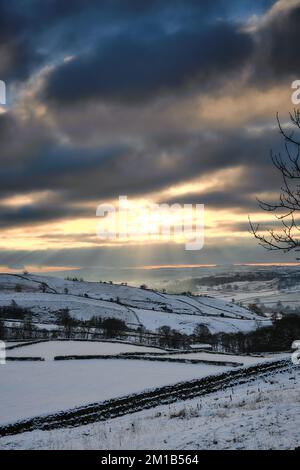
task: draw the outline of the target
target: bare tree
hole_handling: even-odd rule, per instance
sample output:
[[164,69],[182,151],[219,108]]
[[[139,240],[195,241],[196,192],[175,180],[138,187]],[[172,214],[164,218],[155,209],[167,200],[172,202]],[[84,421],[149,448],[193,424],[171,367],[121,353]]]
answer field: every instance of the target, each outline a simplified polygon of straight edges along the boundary
[[268,250],[277,250],[285,252],[296,252],[300,251],[300,228],[299,224],[300,198],[300,137],[295,136],[295,131],[300,131],[300,111],[295,109],[293,113],[290,113],[290,119],[291,123],[287,126],[283,126],[280,121],[278,113],[277,114],[277,121],[280,133],[284,140],[284,154],[271,152],[271,158],[274,165],[281,174],[283,182],[277,202],[271,203],[265,202],[258,199],[260,208],[268,212],[273,213],[280,226],[278,230],[270,229],[262,231],[259,224],[253,224],[249,218],[251,231],[256,239],[259,241],[259,244]]

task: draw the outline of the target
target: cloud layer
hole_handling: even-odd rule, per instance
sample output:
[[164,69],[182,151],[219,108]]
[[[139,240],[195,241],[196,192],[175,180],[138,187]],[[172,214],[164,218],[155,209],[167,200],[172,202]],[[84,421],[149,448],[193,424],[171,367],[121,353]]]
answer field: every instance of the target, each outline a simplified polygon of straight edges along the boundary
[[[18,1],[7,2],[0,1],[0,79],[7,80],[9,95],[9,105],[0,116],[1,161],[0,176],[0,224],[6,241],[12,230],[23,227],[34,233],[38,225],[60,224],[65,221],[94,218],[97,203],[117,198],[121,193],[137,199],[148,197],[159,201],[205,203],[226,235],[231,232],[224,224],[224,211],[244,216],[256,210],[255,196],[262,193],[272,198],[279,187],[280,181],[268,158],[269,148],[279,148],[281,144],[274,118],[279,109],[284,117],[290,110],[290,85],[300,72],[298,53],[300,14],[300,1],[228,1],[165,0],[141,1],[133,0],[60,2],[56,0],[29,0],[23,9]],[[240,218],[232,222],[233,230],[247,232],[247,227]],[[41,191],[51,195],[49,200],[40,200]],[[235,176],[228,179],[229,169]],[[218,210],[222,215],[222,224],[218,217]],[[10,202],[17,197],[18,203]]]

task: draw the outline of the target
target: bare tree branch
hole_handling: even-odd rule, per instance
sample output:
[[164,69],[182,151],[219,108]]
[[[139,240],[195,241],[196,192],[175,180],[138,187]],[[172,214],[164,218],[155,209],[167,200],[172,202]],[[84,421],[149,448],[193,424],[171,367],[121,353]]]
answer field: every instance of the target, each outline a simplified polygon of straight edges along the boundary
[[300,252],[300,240],[299,236],[300,228],[299,224],[300,198],[300,134],[298,141],[293,130],[300,131],[300,110],[295,110],[290,115],[291,126],[295,128],[289,132],[285,130],[279,119],[279,114],[276,114],[279,131],[284,140],[284,145],[285,153],[283,157],[281,153],[274,154],[271,150],[271,159],[275,167],[281,174],[283,181],[283,185],[277,201],[272,203],[257,199],[259,207],[264,211],[273,213],[276,220],[280,223],[280,228],[278,232],[272,229],[264,229],[262,233],[259,224],[253,224],[249,216],[250,231],[258,241],[261,246],[268,250],[277,250],[285,252]]

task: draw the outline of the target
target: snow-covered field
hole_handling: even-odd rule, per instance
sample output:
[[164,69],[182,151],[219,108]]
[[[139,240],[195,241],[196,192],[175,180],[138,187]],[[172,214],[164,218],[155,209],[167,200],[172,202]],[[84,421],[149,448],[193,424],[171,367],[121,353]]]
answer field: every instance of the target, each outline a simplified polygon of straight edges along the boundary
[[300,396],[299,392],[300,368],[298,367],[290,372],[278,373],[267,379],[259,378],[254,381],[223,392],[218,392],[183,402],[163,406],[114,419],[75,428],[60,429],[51,431],[36,431],[0,438],[0,449],[108,449],[112,450],[117,449],[176,449],[180,450],[213,449],[293,449],[300,446],[299,426],[300,422]]
[[[300,289],[297,291],[286,292],[274,291],[268,291],[264,292],[264,295],[259,296],[261,303],[270,308],[275,307],[280,301],[284,305],[293,308],[300,306]],[[252,296],[245,296],[243,300],[246,304],[253,302],[258,297],[252,294]]]
[[235,283],[239,284],[238,289],[227,293],[226,289],[217,289],[209,290],[205,287],[198,289],[198,294],[207,294],[213,296],[213,297],[227,302],[233,299],[237,302],[241,302],[245,306],[259,302],[271,309],[276,306],[279,302],[286,307],[295,308],[300,306],[300,286],[297,286],[291,289],[279,290],[270,283],[264,282],[253,282],[249,283]]
[[212,333],[221,332],[251,331],[259,327],[269,325],[270,321],[259,316],[248,310],[230,302],[214,298],[185,295],[172,295],[145,289],[105,283],[73,281],[69,281],[48,276],[0,274],[0,306],[10,305],[13,299],[18,306],[29,309],[35,314],[37,322],[54,322],[58,311],[68,308],[73,317],[86,320],[94,316],[105,318],[110,317],[122,319],[132,328],[136,328],[142,325],[150,331],[154,331],[161,326],[165,325],[191,335],[198,324],[206,325]]
[[55,356],[95,356],[93,355],[106,356],[117,355],[127,353],[143,353],[151,356],[153,352],[158,360],[161,354],[163,358],[180,359],[188,359],[206,361],[235,362],[239,364],[248,365],[260,363],[274,359],[278,360],[288,357],[288,354],[269,354],[264,357],[260,356],[233,355],[229,354],[221,354],[206,352],[198,352],[170,354],[163,349],[124,343],[103,341],[51,341],[39,342],[35,344],[20,346],[11,350],[7,350],[7,356],[12,357],[40,357],[48,361],[53,360]]
[[86,360],[35,362],[9,362],[1,366],[1,389],[0,412],[0,424],[11,423],[22,419],[69,409],[78,406],[92,403],[166,385],[220,373],[230,368],[228,367],[200,364],[186,364],[162,362],[151,362],[139,360],[107,359]]
[[71,355],[83,355],[87,356],[92,355],[116,355],[124,353],[151,353],[164,352],[164,349],[153,348],[144,346],[140,346],[122,343],[90,341],[71,341],[49,341],[25,346],[21,346],[12,350],[8,350],[7,355],[11,357],[41,357],[47,360],[53,360],[54,356]]
[[193,352],[195,353],[181,354],[167,354],[162,357],[168,357],[174,359],[187,359],[209,361],[230,362],[234,362],[248,366],[272,360],[272,359],[277,360],[288,358],[291,355],[288,353],[284,354],[277,354],[264,356],[254,356],[238,355],[224,354],[220,354],[201,352]]
[[207,326],[212,333],[225,332],[232,333],[241,331],[246,332],[252,331],[259,326],[267,326],[271,323],[267,320],[257,319],[250,320],[246,319],[243,320],[235,318],[222,318],[217,315],[215,317],[196,314],[192,315],[187,315],[183,314],[177,315],[173,313],[157,312],[153,312],[148,310],[136,309],[135,310],[140,321],[145,327],[151,331],[153,331],[162,326],[167,325],[185,334],[192,334],[196,326],[200,324]]

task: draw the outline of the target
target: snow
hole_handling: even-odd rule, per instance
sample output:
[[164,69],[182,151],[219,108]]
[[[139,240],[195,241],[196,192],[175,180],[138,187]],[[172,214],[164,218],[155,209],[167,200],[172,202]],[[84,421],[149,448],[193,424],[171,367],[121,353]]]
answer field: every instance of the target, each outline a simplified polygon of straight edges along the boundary
[[208,361],[231,362],[235,362],[246,366],[264,362],[272,360],[277,360],[284,359],[290,357],[290,353],[269,355],[266,357],[238,355],[225,354],[221,354],[201,352],[192,352],[194,353],[182,354],[167,354],[162,357],[168,357],[174,359],[184,359],[199,360]]
[[121,306],[116,303],[105,301],[90,299],[69,294],[69,295],[50,293],[25,292],[17,293],[6,293],[0,292],[0,306],[5,306],[10,305],[13,297],[18,306],[29,309],[46,320],[49,318],[55,319],[54,313],[60,310],[68,308],[73,317],[79,319],[88,320],[94,316],[111,317],[122,319],[128,323],[137,323],[135,315],[126,307]]
[[223,392],[221,391],[187,401],[143,411],[104,422],[98,422],[80,427],[47,431],[36,431],[0,438],[0,449],[75,449],[99,450],[162,449],[186,450],[209,449],[213,450],[248,449],[262,450],[271,449],[293,449],[299,446],[300,405],[299,394],[300,367],[289,372],[279,373],[268,378],[259,378],[254,381]]
[[[186,334],[193,334],[195,327],[199,324],[206,325],[212,333],[225,332],[229,333],[242,331],[247,332],[255,330],[258,325],[258,320],[246,320],[231,318],[221,318],[218,316],[213,317],[200,315],[199,314],[189,315],[183,313],[179,315],[178,314],[153,311],[142,309],[133,309],[138,317],[140,322],[144,325],[145,328],[154,331],[158,328],[165,325],[169,326],[174,329],[176,329]],[[272,323],[268,320],[263,320],[259,319],[260,326],[267,326]]]
[[[112,420],[71,429],[48,431],[36,431],[0,439],[0,448],[41,448],[136,449],[291,448],[299,446],[299,433],[300,413],[299,388],[300,368],[288,373],[279,373],[267,379],[256,379],[249,384],[168,406],[162,406]],[[146,353],[150,356],[163,351],[155,348],[111,342],[65,341],[50,341],[16,348],[8,351],[7,356],[32,356],[45,358],[45,362],[8,362],[0,367],[1,379],[0,424],[12,423],[27,418],[49,414],[146,390],[221,373],[232,368],[225,365],[194,364],[125,359],[96,359],[69,361],[53,361],[53,357],[59,355],[116,355],[124,353]],[[246,332],[271,323],[248,310],[228,301],[205,296],[170,295],[143,289],[106,283],[69,281],[48,276],[0,274],[0,305],[10,305],[13,299],[19,306],[30,308],[35,314],[35,324],[55,329],[54,321],[57,311],[68,307],[73,317],[86,320],[93,316],[120,318],[133,328],[142,325],[152,332],[164,324],[190,335],[199,323],[207,326],[211,332]],[[187,354],[165,352],[162,357],[176,359],[194,359],[204,361],[235,362],[249,366],[268,360],[279,360],[288,354],[271,354],[260,357],[191,351]],[[268,294],[275,303],[277,293],[272,294],[269,286]],[[22,292],[15,292],[16,284],[21,286]]]
[[250,282],[230,283],[231,286],[237,285],[239,289],[228,292],[226,289],[226,284],[223,284],[221,288],[208,290],[206,286],[200,287],[196,290],[200,294],[208,294],[222,301],[231,301],[233,297],[236,302],[242,302],[244,306],[259,302],[271,308],[276,306],[278,302],[281,302],[284,307],[289,306],[293,308],[300,306],[300,286],[298,285],[281,290],[280,291],[277,287],[278,282],[268,281],[254,281]]
[[1,424],[12,422],[31,417],[61,411],[82,405],[118,397],[152,388],[220,373],[230,368],[199,364],[194,365],[162,362],[152,362],[139,360],[107,359],[98,360],[54,361],[36,363],[8,362],[1,369],[1,387],[0,420]]
[[165,352],[161,349],[134,345],[122,343],[90,341],[71,341],[51,341],[20,347],[7,351],[7,355],[11,357],[41,357],[47,360],[53,360],[55,356],[68,355],[116,355],[124,353],[150,353]]
[[6,345],[7,347],[20,345],[20,346],[24,343],[25,343],[29,342],[25,340],[23,341],[6,341]]
[[[166,294],[138,288],[114,284],[90,282],[69,281],[48,276],[0,274],[0,306],[11,305],[12,298],[19,306],[31,309],[36,316],[36,320],[40,322],[54,321],[56,312],[67,307],[74,317],[87,320],[94,316],[105,318],[110,317],[121,319],[133,328],[142,325],[149,330],[153,331],[162,326],[167,325],[184,333],[191,334],[199,323],[206,325],[212,333],[241,331],[246,332],[271,324],[269,319],[263,319],[252,312],[235,304],[215,298]],[[14,292],[17,284],[21,286],[22,292]],[[44,287],[45,292],[41,292]]]

